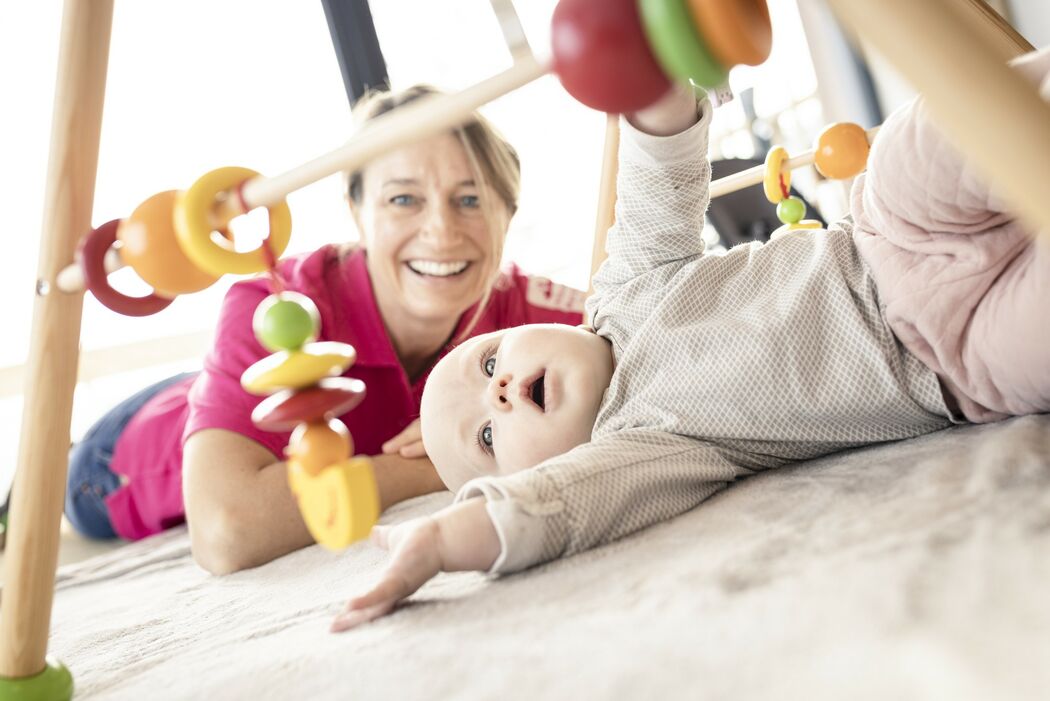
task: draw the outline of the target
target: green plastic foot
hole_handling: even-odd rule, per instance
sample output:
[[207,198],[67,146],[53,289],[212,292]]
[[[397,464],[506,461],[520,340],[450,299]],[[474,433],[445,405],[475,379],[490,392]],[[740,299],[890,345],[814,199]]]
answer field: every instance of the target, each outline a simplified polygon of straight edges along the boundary
[[43,671],[31,677],[13,678],[0,677],[0,701],[68,701],[72,699],[74,686],[71,673],[63,664],[52,658],[48,658]]

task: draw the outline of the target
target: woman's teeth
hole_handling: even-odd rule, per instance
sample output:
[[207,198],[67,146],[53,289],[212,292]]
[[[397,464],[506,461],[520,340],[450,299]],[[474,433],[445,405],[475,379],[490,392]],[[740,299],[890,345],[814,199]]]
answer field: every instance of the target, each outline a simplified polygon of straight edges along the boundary
[[464,271],[469,265],[469,261],[462,261],[442,262],[423,260],[411,260],[406,263],[410,269],[417,274],[441,277],[446,277],[456,275]]

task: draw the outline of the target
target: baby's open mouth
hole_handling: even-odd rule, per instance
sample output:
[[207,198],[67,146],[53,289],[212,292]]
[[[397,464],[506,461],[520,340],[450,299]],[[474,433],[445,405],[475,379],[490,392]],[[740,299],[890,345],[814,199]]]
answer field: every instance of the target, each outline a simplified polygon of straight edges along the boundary
[[541,410],[545,410],[545,403],[544,399],[545,389],[544,383],[545,379],[545,373],[544,373],[532,383],[529,389],[529,395],[532,400]]

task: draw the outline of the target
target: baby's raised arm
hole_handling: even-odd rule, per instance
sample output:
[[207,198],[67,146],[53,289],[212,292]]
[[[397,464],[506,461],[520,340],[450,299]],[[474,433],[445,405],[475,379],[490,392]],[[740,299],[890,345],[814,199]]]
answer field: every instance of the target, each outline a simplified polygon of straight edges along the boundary
[[602,298],[633,279],[651,272],[665,264],[692,258],[703,253],[702,232],[707,205],[711,170],[707,154],[707,137],[712,108],[706,99],[699,102],[690,89],[677,87],[657,104],[622,121],[615,221],[607,240],[608,258],[594,277],[595,296],[588,311],[601,304]]

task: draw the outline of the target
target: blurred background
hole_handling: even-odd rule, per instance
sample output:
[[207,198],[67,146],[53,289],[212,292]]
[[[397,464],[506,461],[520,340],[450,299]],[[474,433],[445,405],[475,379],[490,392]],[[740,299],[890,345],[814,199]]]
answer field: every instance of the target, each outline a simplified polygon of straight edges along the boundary
[[[313,2],[209,0],[116,1],[93,221],[95,225],[127,214],[146,197],[163,190],[184,188],[210,168],[238,164],[274,176],[338,146],[351,134],[350,106],[326,13],[340,6],[361,11],[364,0]],[[817,133],[831,121],[854,121],[870,128],[913,93],[882,61],[847,40],[820,0],[768,0],[775,34],[772,54],[764,66],[734,69],[729,81],[738,98],[717,110],[712,130],[712,158],[762,158],[771,143],[797,153],[810,148]],[[13,480],[22,401],[22,369],[28,349],[61,20],[61,2],[5,3],[0,9],[0,180],[5,212],[4,257],[8,262],[0,281],[7,330],[0,352],[0,501]],[[606,117],[573,101],[551,75],[482,108],[519,150],[523,163],[523,198],[506,247],[506,256],[529,271],[581,289],[587,289]],[[81,381],[75,397],[72,433],[75,440],[107,408],[136,389],[175,372],[199,368],[224,291],[235,280],[229,276],[204,292],[181,298],[157,316],[130,320],[106,310],[88,294],[83,308]],[[459,90],[509,67],[511,58],[489,0],[382,0],[371,3],[371,14],[392,87],[428,82],[448,90]],[[289,196],[295,224],[290,253],[356,237],[338,177],[330,177]],[[1050,45],[1050,4],[1043,0],[1006,0],[991,4],[1034,46]],[[793,183],[828,222],[845,213],[848,183],[824,182],[806,168],[794,175]],[[518,0],[516,8],[532,49],[545,54],[555,0]],[[142,293],[129,270],[120,272],[113,283],[125,291]],[[717,248],[718,232],[704,233]]]

